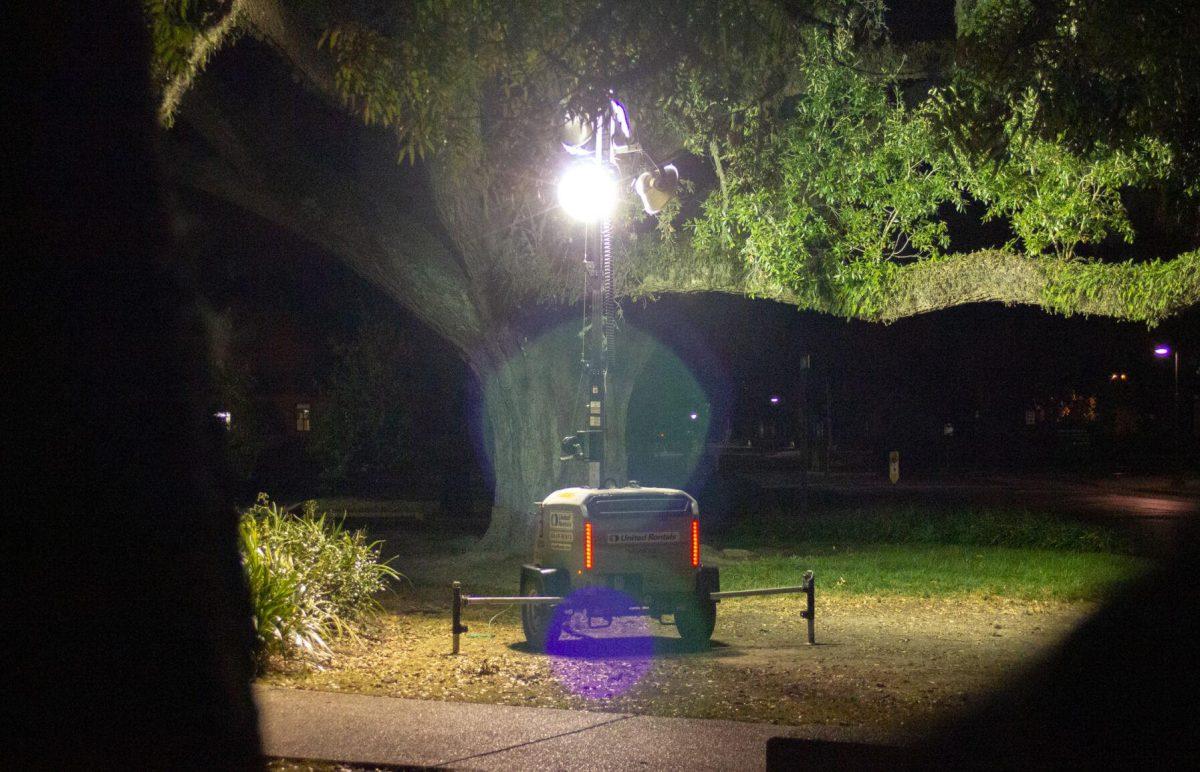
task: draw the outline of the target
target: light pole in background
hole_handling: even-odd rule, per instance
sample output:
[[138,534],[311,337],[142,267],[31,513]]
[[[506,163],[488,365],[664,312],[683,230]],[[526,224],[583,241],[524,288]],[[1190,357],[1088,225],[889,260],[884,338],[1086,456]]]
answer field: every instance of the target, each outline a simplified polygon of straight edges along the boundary
[[1154,345],[1153,353],[1157,359],[1173,359],[1172,427],[1171,432],[1173,452],[1172,453],[1175,457],[1173,475],[1179,482],[1182,469],[1180,439],[1180,424],[1179,373],[1180,355],[1177,347],[1164,343]]
[[1178,413],[1179,383],[1179,354],[1178,350],[1167,344],[1156,344],[1153,351],[1156,358],[1164,359],[1173,358],[1174,380],[1173,393],[1173,397],[1176,407],[1176,413]]

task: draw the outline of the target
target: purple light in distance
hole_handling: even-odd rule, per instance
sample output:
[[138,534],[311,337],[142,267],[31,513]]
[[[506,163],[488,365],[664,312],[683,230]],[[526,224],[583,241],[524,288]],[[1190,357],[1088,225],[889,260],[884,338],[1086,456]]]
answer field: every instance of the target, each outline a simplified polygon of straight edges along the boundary
[[780,404],[780,397],[773,395],[769,398],[769,402],[774,405]]
[[1154,347],[1153,352],[1156,357],[1163,358],[1170,356],[1171,352],[1170,346],[1163,344],[1159,344]]

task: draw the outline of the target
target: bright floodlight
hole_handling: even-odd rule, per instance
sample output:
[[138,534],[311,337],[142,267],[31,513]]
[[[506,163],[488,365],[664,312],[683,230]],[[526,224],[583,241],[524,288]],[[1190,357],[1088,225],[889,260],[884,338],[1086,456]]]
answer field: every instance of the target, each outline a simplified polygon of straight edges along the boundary
[[608,168],[594,162],[578,162],[567,168],[558,186],[558,195],[559,203],[569,216],[579,221],[590,222],[598,220],[611,213],[617,200],[617,183],[615,177]]
[[1171,350],[1169,346],[1164,344],[1155,345],[1153,352],[1156,357],[1161,358],[1166,358],[1171,354]]

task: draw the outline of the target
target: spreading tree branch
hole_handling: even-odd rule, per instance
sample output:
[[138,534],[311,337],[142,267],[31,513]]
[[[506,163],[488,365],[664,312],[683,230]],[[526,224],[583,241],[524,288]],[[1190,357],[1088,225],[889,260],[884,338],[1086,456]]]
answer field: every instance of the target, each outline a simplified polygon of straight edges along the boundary
[[877,263],[877,282],[868,290],[847,281],[830,280],[821,292],[798,292],[750,273],[710,269],[700,265],[688,266],[677,259],[668,269],[653,269],[628,284],[625,290],[633,294],[723,292],[775,300],[802,308],[869,321],[886,322],[966,304],[988,302],[1034,306],[1063,315],[1095,315],[1153,324],[1200,302],[1200,249],[1167,260],[1111,263],[1078,261],[1052,256],[1032,257],[994,248],[902,264]]
[[366,182],[348,168],[334,168],[273,141],[270,132],[258,130],[245,113],[231,118],[222,107],[229,102],[212,93],[212,84],[195,87],[181,106],[180,119],[204,138],[207,148],[193,147],[176,138],[167,145],[169,169],[179,183],[241,207],[322,247],[410,310],[456,346],[468,351],[481,344],[489,331],[468,291],[469,283],[444,241],[405,205],[406,194],[396,164],[390,164]]

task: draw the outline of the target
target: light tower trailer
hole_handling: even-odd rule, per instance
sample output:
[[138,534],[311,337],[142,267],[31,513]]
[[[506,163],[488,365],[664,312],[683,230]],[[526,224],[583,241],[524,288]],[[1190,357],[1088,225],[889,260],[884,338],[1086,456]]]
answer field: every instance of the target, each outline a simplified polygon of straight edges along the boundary
[[706,646],[715,627],[717,603],[722,599],[757,595],[801,593],[808,599],[801,616],[808,620],[808,643],[814,643],[814,583],[812,572],[806,572],[803,585],[720,592],[718,567],[702,565],[700,550],[700,515],[697,501],[683,490],[643,487],[632,484],[623,488],[601,489],[576,487],[555,491],[538,504],[538,522],[531,563],[521,566],[519,596],[470,596],[455,581],[452,612],[453,653],[459,653],[459,636],[468,629],[462,622],[463,608],[474,605],[520,604],[524,634],[531,647],[543,651],[548,641],[557,640],[566,622],[581,613],[591,621],[611,622],[614,617],[646,615],[665,623],[670,616],[682,639],[691,646]]

